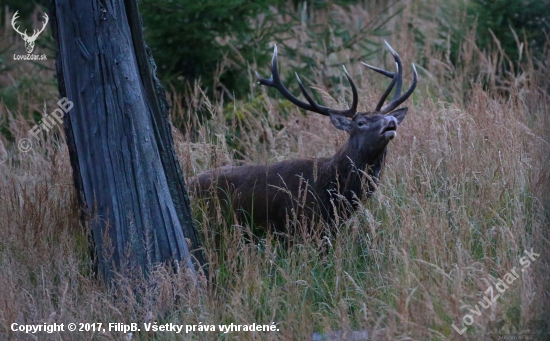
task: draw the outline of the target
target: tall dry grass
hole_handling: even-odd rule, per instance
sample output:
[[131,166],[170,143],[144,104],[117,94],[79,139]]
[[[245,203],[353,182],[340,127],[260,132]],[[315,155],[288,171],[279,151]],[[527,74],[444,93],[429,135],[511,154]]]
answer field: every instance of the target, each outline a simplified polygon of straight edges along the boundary
[[[124,340],[126,336],[117,332],[25,335],[10,331],[10,323],[79,322],[148,322],[190,324],[278,324],[279,333],[232,333],[206,332],[177,335],[173,333],[138,333],[132,340],[227,339],[310,339],[313,332],[368,330],[373,340],[469,340],[492,339],[487,333],[547,332],[550,314],[548,225],[549,107],[547,69],[531,60],[509,73],[501,72],[502,51],[481,49],[471,38],[461,47],[462,68],[450,66],[444,52],[413,44],[413,30],[400,26],[389,39],[406,63],[422,58],[428,60],[420,74],[420,85],[408,103],[409,113],[399,128],[398,137],[390,143],[388,161],[378,190],[351,219],[341,222],[335,241],[305,236],[292,245],[281,246],[270,236],[257,239],[222,214],[210,220],[199,202],[192,202],[199,229],[203,235],[212,277],[210,284],[198,289],[162,267],[152,269],[149,279],[120,277],[120,285],[109,290],[92,276],[85,232],[80,223],[66,146],[51,134],[26,155],[18,152],[13,142],[24,136],[34,122],[30,119],[36,110],[43,111],[42,98],[49,97],[46,113],[56,104],[55,86],[49,83],[53,70],[34,70],[33,77],[43,82],[17,99],[16,106],[0,103],[0,120],[7,123],[12,137],[0,137],[8,158],[0,167],[0,338],[8,340]],[[174,131],[178,153],[187,177],[214,166],[247,162],[264,163],[293,157],[330,155],[345,141],[346,135],[335,130],[326,118],[313,114],[305,114],[274,97],[273,92],[253,87],[250,101],[229,103],[208,99],[196,83],[186,94],[172,96],[172,120],[185,123],[188,135]],[[450,325],[462,326],[462,318],[481,299],[487,288],[518,264],[524,250],[532,249],[541,255],[492,306],[480,314],[462,337]],[[370,109],[387,83],[355,65],[347,68],[360,83],[361,109]],[[414,1],[402,12],[431,32],[438,26],[421,15]],[[324,95],[325,102],[335,106],[346,97],[347,85],[344,81],[331,91],[338,99]],[[2,78],[3,86],[15,86],[30,70],[12,71]],[[369,14],[357,7],[352,13],[342,10],[341,14],[358,19]],[[211,118],[202,124],[195,114],[198,110],[210,112]],[[379,66],[390,61],[380,55],[367,62]],[[222,248],[216,249],[214,234],[222,235]],[[193,104],[185,108],[177,103],[182,98]],[[328,245],[328,253],[320,254],[322,244]],[[320,74],[313,84],[323,84]],[[268,66],[257,66],[263,74]],[[397,18],[387,25],[399,25]],[[281,63],[293,63],[281,56]]]

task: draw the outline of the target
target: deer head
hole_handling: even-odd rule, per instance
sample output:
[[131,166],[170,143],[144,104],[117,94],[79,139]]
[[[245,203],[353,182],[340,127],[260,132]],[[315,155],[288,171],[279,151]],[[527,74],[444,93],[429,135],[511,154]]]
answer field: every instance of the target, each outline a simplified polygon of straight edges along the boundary
[[[408,108],[394,110],[412,94],[417,84],[417,72],[413,63],[414,79],[410,87],[405,93],[401,95],[402,85],[402,64],[399,56],[389,44],[385,42],[394,57],[396,65],[396,72],[391,72],[363,63],[367,67],[392,79],[390,84],[379,100],[374,110],[370,112],[357,112],[358,96],[357,88],[344,66],[344,72],[350,84],[353,97],[351,105],[348,109],[341,110],[329,108],[316,103],[306,89],[297,73],[296,77],[301,91],[307,102],[303,102],[291,94],[281,81],[278,71],[277,49],[275,45],[271,66],[272,75],[269,79],[263,78],[257,73],[256,74],[260,84],[275,88],[287,99],[300,108],[330,117],[332,123],[338,129],[347,131],[350,136],[348,143],[348,148],[359,152],[367,149],[372,152],[383,151],[390,140],[396,136],[397,125],[403,121]],[[388,104],[383,104],[395,86],[394,96]]]
[[26,29],[23,33],[19,29],[20,25],[16,27],[16,21],[18,18],[18,10],[13,15],[11,23],[13,28],[17,33],[21,35],[21,36],[25,42],[25,47],[28,54],[32,53],[34,49],[35,42],[38,37],[44,30],[49,20],[48,14],[44,14],[44,18],[45,20],[41,29],[39,30],[33,30],[33,34],[29,37],[26,33]]

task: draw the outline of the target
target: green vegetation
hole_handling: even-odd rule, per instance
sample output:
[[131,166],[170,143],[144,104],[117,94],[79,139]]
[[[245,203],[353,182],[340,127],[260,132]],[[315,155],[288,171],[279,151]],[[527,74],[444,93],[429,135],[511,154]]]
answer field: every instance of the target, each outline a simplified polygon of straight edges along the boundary
[[225,90],[231,92],[235,89],[242,91],[247,80],[242,71],[246,66],[257,58],[260,50],[260,61],[265,62],[269,39],[278,29],[272,25],[266,25],[255,20],[259,13],[268,13],[263,21],[270,21],[269,5],[277,5],[277,1],[257,0],[252,1],[236,0],[210,0],[204,1],[182,0],[147,0],[139,2],[143,16],[147,41],[153,52],[163,81],[167,84],[172,84],[181,90],[186,81],[191,82],[201,77],[204,86],[215,91],[210,94]]
[[[477,33],[477,38],[479,46],[488,46],[493,44],[500,44],[508,56],[515,61],[519,59],[520,45],[525,41],[535,54],[537,59],[541,58],[547,43],[547,38],[550,33],[550,0],[473,0],[468,9],[468,13],[472,19],[476,21],[478,26]],[[500,42],[496,43],[495,38]]]
[[[284,51],[291,60],[300,60],[301,65],[294,64],[287,69],[290,76],[297,68],[306,76],[313,74],[307,67],[335,67],[334,62],[326,59],[333,54],[359,47],[363,58],[377,51],[379,43],[371,38],[391,33],[383,25],[397,13],[391,8],[403,6],[395,5],[384,8],[370,4],[364,10],[373,10],[373,19],[366,22],[345,16],[341,12],[358,1],[298,1],[294,2],[257,0],[253,1],[234,0],[230,1],[221,0],[197,1],[183,0],[171,1],[157,1],[145,0],[140,3],[144,21],[147,42],[153,51],[163,83],[172,85],[177,91],[183,91],[186,83],[199,79],[209,95],[243,98],[249,94],[251,79],[248,66],[261,67],[268,64],[272,51],[272,44],[277,43],[285,47]],[[325,57],[310,53],[302,53],[304,47],[324,52]],[[289,35],[290,30],[301,27],[298,36]],[[301,46],[296,48],[296,38]]]

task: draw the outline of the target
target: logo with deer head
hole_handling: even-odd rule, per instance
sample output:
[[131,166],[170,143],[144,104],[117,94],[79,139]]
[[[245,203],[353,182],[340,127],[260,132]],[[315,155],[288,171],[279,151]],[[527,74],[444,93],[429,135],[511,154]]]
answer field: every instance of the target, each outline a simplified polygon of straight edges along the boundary
[[30,54],[33,52],[35,46],[35,42],[38,37],[44,30],[49,20],[48,14],[44,14],[44,20],[42,28],[39,30],[33,30],[33,35],[27,35],[27,29],[23,32],[19,31],[20,26],[16,26],[16,22],[18,18],[18,10],[13,15],[11,23],[13,28],[23,39],[25,43],[26,52]]

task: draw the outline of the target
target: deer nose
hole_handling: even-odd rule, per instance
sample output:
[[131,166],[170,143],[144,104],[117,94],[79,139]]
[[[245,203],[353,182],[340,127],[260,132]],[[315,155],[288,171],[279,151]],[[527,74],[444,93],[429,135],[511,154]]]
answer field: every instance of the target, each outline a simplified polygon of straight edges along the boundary
[[397,122],[396,118],[392,116],[385,117],[387,122],[386,127],[395,130],[397,127]]
[[382,121],[382,131],[389,130],[396,130],[397,126],[397,121],[395,117],[391,116],[386,116]]
[[382,135],[387,139],[392,139],[396,136],[397,122],[396,118],[392,116],[387,116],[383,118],[382,128],[380,134],[381,135]]

